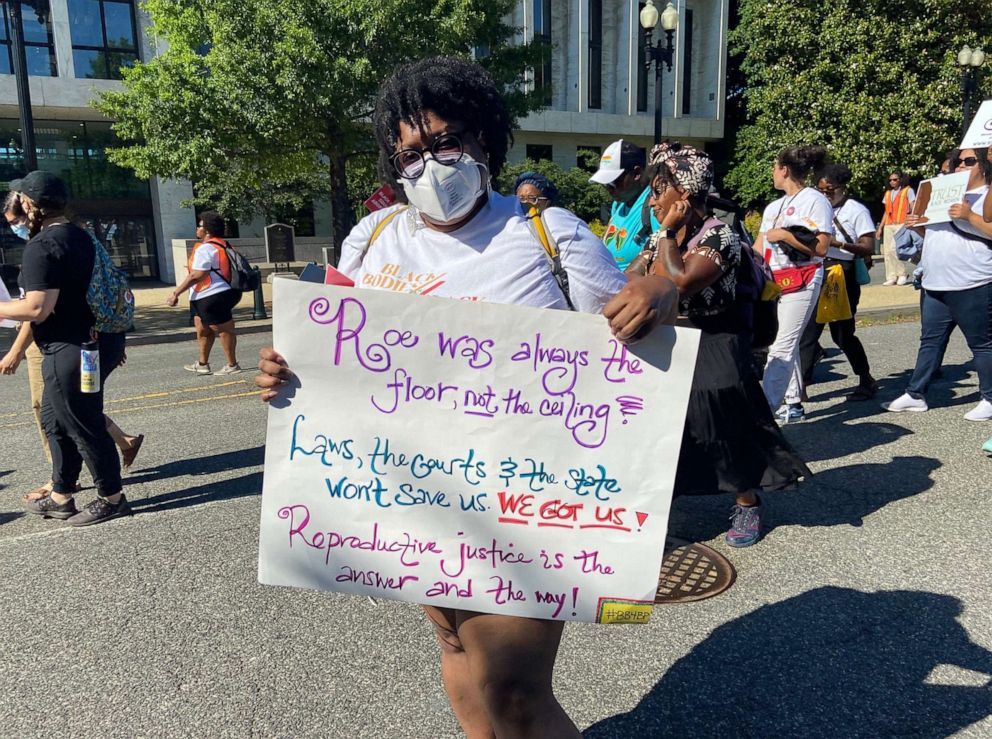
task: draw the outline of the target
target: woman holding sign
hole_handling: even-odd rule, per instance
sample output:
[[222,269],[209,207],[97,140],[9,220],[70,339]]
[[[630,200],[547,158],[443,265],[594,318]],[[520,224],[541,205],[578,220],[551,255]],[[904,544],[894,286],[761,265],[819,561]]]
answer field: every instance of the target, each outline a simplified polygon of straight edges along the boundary
[[[397,196],[409,206],[379,210],[361,221],[345,241],[339,268],[361,287],[527,306],[603,313],[618,340],[633,340],[664,319],[672,320],[678,301],[672,281],[658,276],[624,278],[600,240],[573,213],[553,207],[542,213],[543,224],[558,249],[560,266],[550,260],[515,196],[503,197],[492,190],[492,182],[504,164],[513,122],[501,93],[481,66],[461,58],[435,57],[400,66],[381,86],[373,119],[381,172],[391,185],[402,184]],[[562,622],[424,606],[442,647],[441,671],[452,709],[469,737],[579,737],[578,730],[555,699],[550,681],[562,630]],[[263,400],[272,400],[292,375],[283,358],[270,347],[262,350],[258,386],[264,388]],[[433,276],[424,282],[394,280],[397,264],[402,274]]]
[[963,416],[966,420],[981,421],[992,419],[992,225],[985,221],[983,214],[992,177],[992,163],[988,162],[988,149],[963,149],[952,162],[954,173],[969,172],[968,189],[962,201],[949,207],[950,222],[929,224],[926,218],[912,214],[907,221],[908,226],[922,226],[925,230],[921,264],[923,297],[921,339],[915,368],[905,393],[882,408],[895,412],[922,412],[929,409],[924,395],[939,368],[944,346],[955,325],[960,328],[974,357],[981,397],[978,404]]

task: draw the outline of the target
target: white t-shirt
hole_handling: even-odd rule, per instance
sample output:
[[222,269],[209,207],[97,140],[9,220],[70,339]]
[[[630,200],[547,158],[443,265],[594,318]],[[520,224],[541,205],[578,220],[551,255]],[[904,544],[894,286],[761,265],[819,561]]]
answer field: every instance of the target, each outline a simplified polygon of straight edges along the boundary
[[[787,228],[791,226],[804,226],[814,232],[832,235],[834,230],[832,223],[833,208],[825,196],[813,188],[806,187],[794,196],[784,196],[774,201],[765,208],[760,228],[761,235],[774,228]],[[772,270],[796,266],[779,246],[770,242],[765,239],[766,256],[770,256],[769,264]],[[806,264],[822,262],[822,258],[814,257],[808,262],[802,262]]]
[[[560,309],[568,307],[561,290],[550,270],[548,255],[528,223],[516,198],[491,193],[487,204],[468,223],[448,234],[427,228],[413,207],[395,216],[382,230],[363,258],[362,254],[374,229],[395,207],[379,210],[362,219],[344,241],[338,269],[352,279],[358,287],[468,300]],[[562,266],[567,274],[571,299],[577,311],[597,314],[627,282],[602,242],[570,211],[550,207],[541,215],[550,237],[557,245]]]
[[210,284],[201,290],[194,289],[190,291],[190,300],[196,300],[230,290],[230,285],[218,274],[221,268],[219,254],[219,248],[211,243],[203,243],[194,251],[191,265],[192,269],[208,273]]
[[[992,282],[992,248],[985,243],[967,238],[953,229],[950,223],[939,223],[925,226],[924,244],[920,267],[923,271],[922,284],[925,289],[939,291],[958,291],[981,286]],[[963,200],[970,204],[973,211],[981,214],[989,187],[983,186],[966,192]],[[991,240],[964,221],[956,219],[953,223],[960,229],[982,239]]]
[[[838,240],[850,243],[856,243],[859,237],[868,234],[874,234],[876,230],[869,210],[861,203],[849,197],[840,207],[834,211],[834,218],[843,227],[843,231],[834,224],[834,237]],[[847,261],[853,261],[855,255],[849,251],[830,246],[827,253],[828,258]]]

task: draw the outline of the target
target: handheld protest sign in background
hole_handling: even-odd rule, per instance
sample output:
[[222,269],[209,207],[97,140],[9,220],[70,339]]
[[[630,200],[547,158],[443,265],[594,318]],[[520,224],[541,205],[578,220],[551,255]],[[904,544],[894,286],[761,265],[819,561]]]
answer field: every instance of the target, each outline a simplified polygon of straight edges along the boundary
[[972,121],[958,149],[975,149],[992,147],[992,100],[987,100],[982,103]]
[[952,220],[948,212],[950,206],[962,201],[968,189],[968,184],[970,177],[970,172],[965,171],[946,175],[923,181],[921,185],[921,192],[925,184],[929,189],[929,198],[926,209],[923,214],[929,224],[950,222]]
[[638,623],[650,618],[662,555],[683,426],[698,344],[698,331],[664,326],[630,349],[613,339],[603,316],[424,297],[277,280],[274,284],[274,345],[297,376],[269,411],[260,536],[259,579],[261,583],[321,589],[494,613],[578,621]]

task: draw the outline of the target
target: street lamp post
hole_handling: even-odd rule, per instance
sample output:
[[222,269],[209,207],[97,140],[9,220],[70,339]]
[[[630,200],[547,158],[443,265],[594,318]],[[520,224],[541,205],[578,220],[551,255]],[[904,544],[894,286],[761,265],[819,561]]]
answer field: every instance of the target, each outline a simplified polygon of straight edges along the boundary
[[34,10],[40,23],[45,23],[49,11],[48,0],[0,0],[8,8],[12,46],[13,68],[16,84],[21,132],[21,145],[26,173],[37,169],[37,160],[28,74],[22,24],[22,5],[26,5]]
[[958,52],[957,61],[962,70],[963,119],[962,128],[962,136],[966,135],[972,116],[971,112],[972,98],[978,87],[979,68],[985,63],[986,55],[982,48],[972,49],[966,45]]
[[[653,62],[655,66],[655,102],[654,143],[661,143],[662,98],[662,63],[671,72],[674,53],[674,33],[678,26],[679,14],[670,1],[664,11],[660,13],[654,4],[654,0],[648,0],[639,15],[640,24],[645,31],[645,66],[649,71]],[[660,37],[656,44],[652,44],[652,34],[658,24],[659,18],[666,35],[666,43],[663,47]]]

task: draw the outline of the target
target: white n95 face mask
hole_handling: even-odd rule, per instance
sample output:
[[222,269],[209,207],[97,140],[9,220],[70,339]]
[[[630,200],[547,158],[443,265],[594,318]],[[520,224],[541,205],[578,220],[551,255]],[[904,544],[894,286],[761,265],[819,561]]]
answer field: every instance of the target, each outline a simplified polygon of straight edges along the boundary
[[464,154],[461,160],[452,165],[440,164],[432,158],[426,159],[424,171],[416,180],[403,180],[403,188],[409,202],[433,222],[445,225],[455,222],[469,213],[481,195],[487,190],[486,181],[487,167]]

